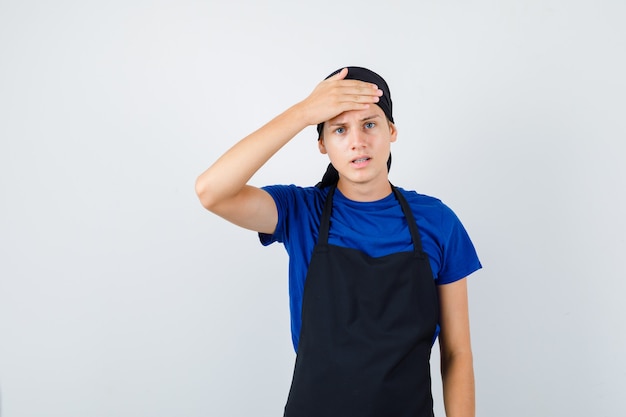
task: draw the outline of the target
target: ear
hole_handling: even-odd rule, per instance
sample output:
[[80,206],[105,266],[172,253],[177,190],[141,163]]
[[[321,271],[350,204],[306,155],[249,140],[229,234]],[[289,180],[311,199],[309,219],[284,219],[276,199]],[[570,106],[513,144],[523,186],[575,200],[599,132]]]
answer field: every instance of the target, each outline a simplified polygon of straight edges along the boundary
[[320,137],[318,140],[318,146],[320,153],[325,154],[327,154],[327,151],[324,144],[324,141],[323,137]]
[[390,137],[390,142],[395,142],[397,139],[397,128],[396,128],[394,123],[390,122],[389,121]]

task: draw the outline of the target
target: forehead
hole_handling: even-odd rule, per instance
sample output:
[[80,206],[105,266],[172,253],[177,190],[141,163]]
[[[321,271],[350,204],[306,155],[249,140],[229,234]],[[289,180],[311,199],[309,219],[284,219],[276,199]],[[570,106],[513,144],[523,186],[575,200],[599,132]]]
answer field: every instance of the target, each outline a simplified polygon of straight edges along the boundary
[[367,118],[367,119],[378,116],[379,117],[385,118],[385,115],[382,109],[377,105],[371,105],[368,109],[347,111],[342,113],[335,117],[329,120],[327,124],[339,124],[352,122],[356,121],[360,121]]

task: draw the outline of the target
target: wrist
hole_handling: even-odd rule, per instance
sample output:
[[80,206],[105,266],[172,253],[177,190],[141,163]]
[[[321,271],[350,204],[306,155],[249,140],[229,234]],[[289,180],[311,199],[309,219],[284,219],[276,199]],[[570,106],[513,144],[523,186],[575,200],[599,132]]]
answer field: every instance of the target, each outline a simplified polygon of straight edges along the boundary
[[309,120],[310,113],[307,109],[305,102],[300,102],[287,109],[284,114],[294,125],[298,127],[298,130],[302,130],[307,127],[316,124]]

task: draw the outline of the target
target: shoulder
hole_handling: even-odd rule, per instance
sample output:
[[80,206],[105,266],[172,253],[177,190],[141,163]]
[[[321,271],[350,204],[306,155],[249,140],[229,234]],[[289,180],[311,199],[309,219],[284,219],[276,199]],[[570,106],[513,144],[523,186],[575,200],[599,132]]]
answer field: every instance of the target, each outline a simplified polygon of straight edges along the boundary
[[412,191],[408,191],[400,189],[403,195],[407,200],[416,218],[420,231],[426,235],[425,247],[431,243],[427,241],[431,238],[440,257],[439,257],[437,284],[445,284],[453,282],[469,275],[482,267],[473,244],[466,230],[454,211],[439,199]]
[[310,186],[301,186],[293,184],[276,184],[260,187],[264,190],[282,192],[296,194],[306,194],[310,195],[323,193],[323,194],[327,193],[328,189],[326,188],[321,189],[316,187]]
[[452,209],[446,205],[443,201],[436,197],[431,196],[419,193],[413,190],[407,190],[400,187],[396,187],[402,194],[404,196],[415,215],[425,217],[432,221],[444,222],[455,221],[459,221]]
[[414,190],[408,190],[401,187],[396,187],[402,194],[406,198],[409,203],[415,204],[435,206],[443,205],[442,201],[435,197],[419,193]]
[[270,185],[261,188],[272,196],[278,205],[282,202],[284,203],[291,204],[297,203],[314,206],[318,206],[319,202],[324,200],[328,192],[328,189],[320,189],[312,186],[304,187],[292,184],[290,185]]
[[428,233],[432,234],[433,238],[443,247],[450,246],[451,243],[457,241],[469,241],[469,237],[461,221],[455,212],[439,198],[417,193],[418,192],[399,189],[409,204],[419,226]]
[[273,241],[285,242],[288,246],[292,242],[299,242],[308,234],[317,229],[319,225],[319,218],[321,214],[328,189],[321,189],[314,187],[304,187],[293,185],[273,185],[262,187],[274,200],[277,208],[278,216],[277,226],[274,233],[271,238],[266,235],[262,235],[262,242],[267,245]]

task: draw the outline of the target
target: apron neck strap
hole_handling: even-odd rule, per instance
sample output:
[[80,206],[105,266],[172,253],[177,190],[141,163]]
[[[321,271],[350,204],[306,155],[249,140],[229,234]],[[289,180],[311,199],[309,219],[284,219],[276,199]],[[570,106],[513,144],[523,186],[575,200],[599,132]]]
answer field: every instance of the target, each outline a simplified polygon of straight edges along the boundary
[[419,233],[418,227],[413,215],[413,213],[408,203],[402,194],[395,186],[391,185],[396,198],[399,202],[401,206],[407,222],[410,232],[415,252],[419,253],[423,252],[421,239]]
[[[392,189],[395,196],[401,207],[407,222],[413,243],[415,253],[422,253],[422,244],[417,225],[412,212],[408,203],[400,191],[390,183]],[[336,185],[332,185],[329,190],[326,199],[320,222],[319,234],[318,239],[318,243],[327,244],[329,235],[330,221],[333,203],[333,197],[336,189]]]
[[318,242],[322,244],[327,244],[328,240],[331,212],[332,212],[333,198],[336,189],[336,185],[332,185],[329,190],[327,194],[325,203],[320,223]]

